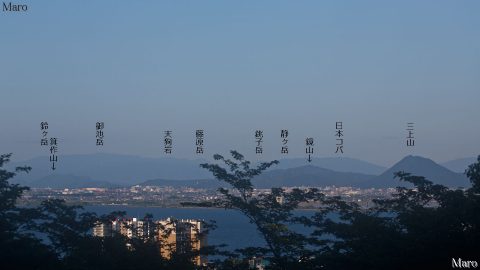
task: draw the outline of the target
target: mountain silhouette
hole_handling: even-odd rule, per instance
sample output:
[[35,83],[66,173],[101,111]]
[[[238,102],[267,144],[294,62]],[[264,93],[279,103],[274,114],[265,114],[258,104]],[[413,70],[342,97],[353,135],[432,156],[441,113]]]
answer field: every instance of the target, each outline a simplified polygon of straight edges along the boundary
[[[90,154],[88,155],[72,155],[60,156],[56,172],[52,172],[48,157],[42,157],[20,162],[12,163],[11,167],[25,165],[32,166],[32,171],[28,174],[20,174],[14,178],[15,182],[33,187],[69,188],[78,187],[94,187],[131,186],[135,184],[169,186],[185,186],[211,188],[221,186],[220,182],[216,183],[209,171],[202,169],[199,165],[208,161],[170,158],[147,158],[127,155],[107,154]],[[451,187],[469,186],[469,181],[464,175],[450,171],[427,158],[411,156],[407,156],[389,169],[356,159],[346,158],[317,158],[313,160],[311,165],[305,165],[305,159],[282,159],[279,164],[254,179],[253,183],[260,188],[304,186],[348,186],[365,188],[376,187],[393,187],[403,184],[393,179],[394,172],[403,171],[418,175],[424,176],[431,181]],[[382,174],[364,173],[358,173],[358,171],[377,172],[383,170]],[[146,180],[153,181],[146,184]],[[184,181],[177,183],[173,181]]]
[[418,156],[411,156],[411,155],[404,158],[380,175],[371,179],[371,185],[374,187],[382,187],[403,186],[407,184],[399,182],[398,179],[394,179],[394,173],[396,172],[403,171],[418,176],[422,176],[436,184],[441,184],[450,187],[466,187],[470,186],[468,178],[462,174],[453,172],[442,166],[436,163],[430,159]]

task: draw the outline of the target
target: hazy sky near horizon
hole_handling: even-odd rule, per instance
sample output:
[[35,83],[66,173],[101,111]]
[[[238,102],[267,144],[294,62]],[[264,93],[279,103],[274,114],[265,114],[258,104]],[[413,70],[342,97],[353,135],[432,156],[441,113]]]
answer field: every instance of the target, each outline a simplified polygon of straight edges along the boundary
[[[0,115],[0,148],[2,153],[13,152],[18,160],[50,154],[40,144],[40,121],[49,121],[49,136],[59,137],[59,165],[62,155],[101,152],[163,157],[163,130],[173,130],[174,157],[203,158],[195,154],[195,129],[205,129],[205,158],[235,148],[253,160],[305,157],[305,137],[315,137],[315,157],[335,156],[335,121],[344,121],[344,155],[388,166],[408,154],[422,155],[440,161],[480,155],[480,28],[480,1],[173,1],[26,1],[28,13],[0,13]],[[101,148],[95,146],[95,124],[98,120],[105,123],[105,145]],[[406,148],[406,122],[415,122],[416,147]],[[254,132],[257,128],[264,131],[264,155],[256,156]],[[280,129],[288,129],[290,134],[288,157],[281,154]]]

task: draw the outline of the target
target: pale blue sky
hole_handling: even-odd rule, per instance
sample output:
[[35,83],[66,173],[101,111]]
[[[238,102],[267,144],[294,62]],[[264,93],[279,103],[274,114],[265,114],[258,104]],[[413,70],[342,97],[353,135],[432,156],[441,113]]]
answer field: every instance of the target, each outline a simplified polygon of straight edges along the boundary
[[[0,13],[0,114],[0,150],[13,153],[20,159],[48,154],[39,146],[41,121],[49,121],[51,135],[60,138],[60,154],[107,152],[162,157],[162,130],[174,130],[175,157],[194,158],[194,129],[205,129],[206,156],[236,148],[255,160],[254,129],[263,129],[265,133],[265,153],[260,159],[280,159],[280,129],[290,129],[290,157],[304,156],[304,138],[310,136],[316,139],[316,156],[335,156],[335,121],[344,121],[345,155],[388,166],[410,152],[442,161],[480,154],[480,105],[480,1],[117,1],[26,1],[30,10],[24,14]],[[95,121],[105,121],[105,147],[100,151],[95,146]],[[406,122],[416,122],[416,148],[405,148]]]

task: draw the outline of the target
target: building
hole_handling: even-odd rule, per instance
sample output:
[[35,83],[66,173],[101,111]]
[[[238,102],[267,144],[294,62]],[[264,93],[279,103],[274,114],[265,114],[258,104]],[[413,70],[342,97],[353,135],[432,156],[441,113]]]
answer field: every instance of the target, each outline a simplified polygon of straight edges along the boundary
[[[169,219],[158,221],[158,238],[161,243],[160,250],[161,256],[167,259],[171,258],[173,253],[184,254],[188,252],[198,252],[202,247],[206,246],[206,239],[203,229],[202,222],[198,220],[186,219],[176,220],[168,218]],[[194,263],[197,265],[203,265],[207,263],[206,257],[198,255],[194,257]]]
[[[202,247],[206,246],[206,238],[203,229],[202,222],[198,220],[188,219],[184,219],[178,220],[169,218],[164,220],[154,221],[150,219],[142,219],[133,218],[131,219],[123,218],[114,220],[109,223],[98,223],[93,229],[93,235],[99,237],[112,237],[114,233],[119,233],[130,239],[135,238],[154,239],[159,243],[160,255],[166,259],[170,259],[174,253],[181,254],[185,254],[189,252],[198,252]],[[205,265],[207,261],[205,256],[196,255],[193,262],[197,265]]]
[[111,237],[112,235],[112,226],[111,224],[99,223],[93,228],[93,234],[94,236],[103,237]]

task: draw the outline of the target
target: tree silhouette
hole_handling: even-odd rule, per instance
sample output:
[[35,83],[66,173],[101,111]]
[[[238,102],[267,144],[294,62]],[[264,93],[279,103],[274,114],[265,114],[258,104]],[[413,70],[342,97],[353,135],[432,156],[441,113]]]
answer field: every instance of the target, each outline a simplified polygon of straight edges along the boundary
[[[17,201],[28,188],[9,183],[8,180],[14,177],[17,172],[27,172],[31,169],[27,167],[17,167],[13,173],[2,168],[10,160],[11,154],[0,155],[0,264],[3,269],[73,269],[77,270],[98,269],[195,269],[190,256],[198,255],[189,253],[180,258],[174,258],[167,260],[160,256],[160,246],[153,232],[148,237],[128,238],[118,232],[110,237],[94,237],[91,229],[100,222],[110,222],[114,219],[123,216],[126,212],[113,212],[107,215],[98,216],[94,213],[85,211],[81,206],[68,205],[62,200],[54,199],[43,201],[39,207],[31,208],[23,208],[16,205]],[[145,219],[151,219],[152,215],[147,215]]]
[[[391,198],[374,200],[374,206],[368,209],[364,209],[354,202],[348,202],[339,197],[327,197],[313,189],[306,191],[295,189],[290,193],[280,188],[272,188],[268,194],[255,194],[251,179],[278,162],[262,163],[252,170],[249,163],[238,152],[231,151],[234,160],[226,159],[218,154],[214,156],[215,160],[222,161],[227,168],[214,164],[202,164],[201,166],[211,171],[217,179],[231,185],[232,189],[219,188],[223,197],[213,202],[204,205],[239,210],[255,225],[267,244],[267,247],[251,247],[240,251],[246,257],[272,255],[270,269],[409,269],[413,268],[434,269],[442,269],[451,267],[452,258],[462,258],[466,260],[477,260],[480,248],[480,155],[476,164],[470,165],[466,172],[473,186],[466,190],[456,190],[435,184],[421,176],[414,176],[405,172],[398,172],[394,175],[401,181],[412,183],[414,188],[398,187]],[[318,200],[320,204],[313,217],[295,216],[292,211],[302,203],[311,200]],[[291,230],[292,224],[302,224],[314,230],[308,236]],[[287,203],[281,205],[276,199],[282,195]]]
[[4,165],[10,161],[11,154],[5,154],[0,156],[0,262],[5,269],[51,269],[57,267],[59,262],[55,253],[52,252],[47,245],[43,244],[41,240],[37,239],[33,233],[29,228],[33,220],[38,214],[35,209],[24,209],[16,206],[16,201],[28,187],[22,187],[17,184],[11,184],[7,181],[12,178],[19,172],[26,172],[30,171],[30,167],[17,167],[13,172],[3,169]]
[[375,207],[368,209],[361,209],[356,203],[347,203],[338,198],[324,198],[320,210],[308,224],[316,229],[311,236],[318,238],[325,235],[333,236],[318,243],[315,259],[313,265],[320,266],[324,269],[443,269],[450,268],[453,258],[468,260],[479,260],[480,240],[480,195],[477,190],[480,183],[480,155],[477,162],[471,165],[466,172],[473,186],[466,190],[454,190],[441,185],[435,184],[421,176],[416,176],[403,172],[398,172],[394,175],[401,181],[412,183],[414,188],[398,187],[392,198],[375,200]]
[[[24,208],[17,206],[17,201],[28,188],[8,183],[18,172],[28,172],[31,168],[21,167],[11,171],[4,169],[12,154],[0,155],[0,261],[3,269],[202,269],[193,264],[193,259],[203,253],[227,255],[223,261],[216,260],[216,269],[248,269],[246,258],[259,257],[269,258],[268,269],[441,269],[450,268],[453,259],[479,260],[480,237],[480,157],[465,172],[473,185],[467,189],[451,189],[434,183],[421,176],[415,176],[405,172],[398,172],[394,175],[401,181],[412,183],[414,188],[398,187],[391,198],[374,200],[374,206],[365,210],[353,202],[346,202],[340,197],[325,196],[315,189],[294,189],[287,191],[281,188],[273,188],[267,193],[257,192],[252,183],[253,178],[278,162],[262,163],[252,168],[249,161],[236,151],[231,151],[233,159],[226,159],[218,154],[213,157],[221,164],[202,164],[201,166],[212,172],[217,179],[229,184],[230,188],[219,188],[220,198],[203,206],[220,207],[240,211],[255,225],[260,235],[265,241],[265,246],[249,247],[233,252],[219,252],[215,246],[190,252],[185,248],[180,252],[173,252],[170,258],[160,257],[162,244],[157,233],[161,228],[168,238],[168,225],[163,228],[145,227],[153,233],[132,238],[116,233],[109,237],[94,237],[90,230],[100,222],[110,222],[114,219],[124,216],[126,212],[115,212],[101,216],[87,212],[78,206],[67,205],[63,200],[48,200],[33,208]],[[304,202],[318,201],[320,205],[311,216],[300,215],[294,211]],[[300,232],[291,228],[300,225],[310,229]],[[153,217],[148,214],[144,219],[147,223]],[[204,233],[215,226],[211,224]]]
[[[212,172],[217,179],[230,185],[231,189],[222,188],[218,189],[222,197],[209,204],[200,204],[204,206],[210,206],[237,210],[244,214],[255,227],[266,243],[266,247],[251,247],[237,251],[247,257],[260,256],[270,257],[271,268],[282,269],[293,269],[299,266],[310,253],[306,247],[308,240],[305,234],[293,231],[290,226],[298,223],[299,217],[292,212],[298,207],[300,203],[318,199],[322,196],[317,189],[311,189],[303,190],[297,189],[287,192],[281,188],[272,188],[270,193],[254,194],[252,179],[270,167],[279,163],[275,161],[262,163],[252,168],[250,162],[244,159],[244,155],[232,150],[231,155],[233,159],[227,159],[220,155],[214,155],[214,159],[224,164],[201,164],[200,166]],[[279,202],[278,198],[282,198],[283,202]]]

